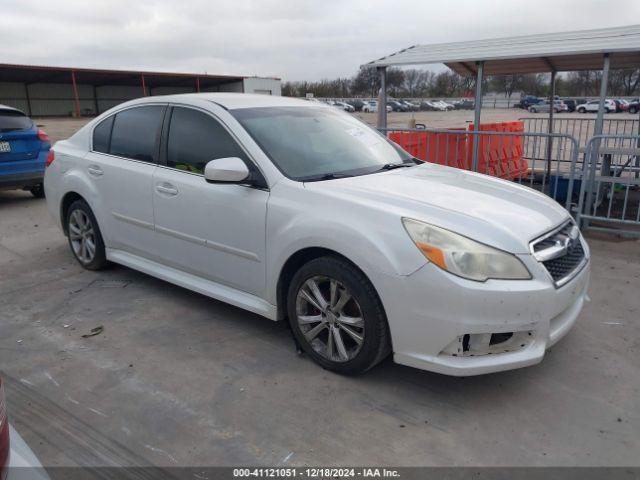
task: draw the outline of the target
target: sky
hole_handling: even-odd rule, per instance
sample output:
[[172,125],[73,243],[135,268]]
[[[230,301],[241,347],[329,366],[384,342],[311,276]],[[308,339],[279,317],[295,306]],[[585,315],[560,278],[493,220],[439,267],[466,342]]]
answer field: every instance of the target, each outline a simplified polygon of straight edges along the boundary
[[0,62],[4,63],[220,74],[273,76],[288,80],[311,80],[352,76],[361,64],[415,44],[437,43],[615,26],[636,23],[640,20],[640,0],[458,0],[454,1],[432,0],[235,0],[231,1],[179,0],[66,0],[46,1],[24,0],[0,0]]

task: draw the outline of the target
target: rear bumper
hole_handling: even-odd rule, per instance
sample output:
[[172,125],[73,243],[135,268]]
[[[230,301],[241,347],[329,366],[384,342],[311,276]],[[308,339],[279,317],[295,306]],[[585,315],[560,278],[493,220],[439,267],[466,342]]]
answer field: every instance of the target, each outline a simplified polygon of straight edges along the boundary
[[48,153],[48,149],[39,151],[38,156],[31,159],[24,160],[6,161],[0,162],[0,189],[13,189],[32,186],[43,183],[46,160]]
[[44,171],[36,171],[30,172],[7,175],[0,175],[0,189],[16,189],[25,187],[29,187],[43,183],[44,177]]

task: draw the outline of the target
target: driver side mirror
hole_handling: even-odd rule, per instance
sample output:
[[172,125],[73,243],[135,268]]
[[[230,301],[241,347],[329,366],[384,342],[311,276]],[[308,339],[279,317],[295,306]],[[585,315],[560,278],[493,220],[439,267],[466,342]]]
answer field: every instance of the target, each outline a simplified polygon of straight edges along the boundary
[[237,157],[228,157],[211,160],[206,164],[204,172],[204,177],[206,181],[214,183],[240,183],[248,179],[250,174],[249,170],[244,161]]

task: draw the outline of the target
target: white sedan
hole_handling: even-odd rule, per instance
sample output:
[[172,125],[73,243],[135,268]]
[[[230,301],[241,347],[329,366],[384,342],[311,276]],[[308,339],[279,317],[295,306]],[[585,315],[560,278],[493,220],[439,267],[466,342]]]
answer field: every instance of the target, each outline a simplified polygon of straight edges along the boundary
[[[362,112],[369,113],[377,113],[378,111],[378,102],[374,100],[366,102],[365,103],[362,108]],[[386,107],[387,112],[391,112],[392,111],[392,107],[388,105]]]
[[[599,100],[593,100],[576,106],[576,111],[579,113],[594,112],[598,112],[599,106]],[[616,105],[614,101],[606,98],[604,105],[604,109],[605,113],[609,113],[616,112]]]
[[325,368],[342,373],[363,373],[391,353],[397,363],[453,375],[474,375],[535,364],[574,324],[586,299],[589,274],[589,250],[568,212],[548,197],[523,186],[479,174],[420,162],[353,116],[328,106],[289,98],[240,94],[211,93],[148,97],[121,104],[93,120],[68,139],[57,143],[44,180],[49,210],[68,238],[71,251],[83,268],[98,270],[110,260],[275,320],[288,320],[297,342],[310,357]]

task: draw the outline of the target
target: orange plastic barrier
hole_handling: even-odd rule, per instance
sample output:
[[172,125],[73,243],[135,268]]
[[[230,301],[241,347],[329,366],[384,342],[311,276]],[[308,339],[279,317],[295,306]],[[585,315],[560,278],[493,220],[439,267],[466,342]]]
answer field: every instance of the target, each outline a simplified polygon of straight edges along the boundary
[[[388,137],[412,155],[421,160],[462,169],[470,170],[472,166],[473,148],[473,135],[460,133],[408,132],[392,132]],[[507,179],[515,179],[525,175],[529,167],[523,156],[524,136],[479,135],[478,164],[478,172]],[[480,125],[480,131],[520,133],[524,132],[524,123],[520,121],[512,122],[488,123]],[[474,125],[470,124],[468,131],[474,131]],[[463,132],[467,130],[463,129],[447,129]]]
[[[443,133],[426,132],[426,154],[424,158],[427,162],[463,169],[470,169],[470,162],[467,153],[467,144],[468,142],[466,134]],[[465,129],[449,129],[452,130],[465,131]]]
[[[508,179],[515,179],[525,175],[529,166],[523,156],[523,150],[524,136],[479,135],[478,166],[478,172]],[[479,131],[519,133],[524,132],[524,123],[520,121],[481,124]],[[469,144],[469,154],[472,155],[473,145],[472,135],[470,135]],[[469,124],[469,131],[474,131],[474,124]]]

